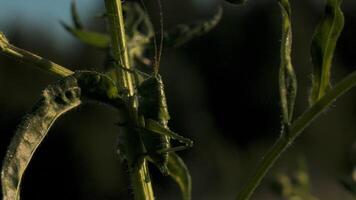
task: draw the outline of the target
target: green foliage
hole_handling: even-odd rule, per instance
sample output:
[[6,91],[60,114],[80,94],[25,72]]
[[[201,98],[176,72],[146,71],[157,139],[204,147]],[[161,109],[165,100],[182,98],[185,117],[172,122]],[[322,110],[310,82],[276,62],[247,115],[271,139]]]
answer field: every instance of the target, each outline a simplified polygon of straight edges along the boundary
[[169,157],[167,167],[169,176],[171,176],[179,186],[182,194],[182,199],[185,200],[190,200],[191,198],[191,190],[192,186],[190,174],[188,169],[182,159],[174,153],[171,153]]
[[101,100],[101,102],[107,103],[116,107],[122,105],[123,101],[119,96],[115,86],[111,79],[102,74],[94,72],[76,72],[74,75],[63,78],[56,83],[48,86],[43,92],[40,100],[35,105],[20,124],[11,142],[4,160],[1,175],[1,182],[4,200],[11,200],[20,199],[20,185],[25,171],[35,152],[49,131],[51,127],[59,117],[81,104],[83,100],[87,99],[92,100]]
[[330,88],[331,67],[334,53],[337,41],[342,31],[344,24],[344,17],[340,7],[343,0],[327,0],[327,3],[325,7],[324,15],[317,27],[314,34],[311,47],[311,54],[314,67],[313,69],[312,84],[311,92],[309,101],[311,105],[321,98]]
[[[153,52],[157,52],[153,26],[146,12],[138,3],[125,2],[122,13],[120,0],[105,0],[107,10],[105,14],[109,25],[109,34],[88,30],[82,24],[73,0],[71,8],[73,27],[62,22],[62,26],[81,42],[103,50],[112,62],[106,65],[106,71],[102,73],[91,71],[79,71],[75,73],[68,69],[32,53],[11,45],[2,33],[0,33],[0,53],[31,64],[64,78],[46,88],[40,99],[27,116],[20,124],[8,149],[2,170],[1,182],[4,200],[14,200],[20,198],[21,179],[34,153],[45,137],[55,120],[68,111],[80,105],[83,101],[92,100],[108,104],[125,113],[124,121],[121,125],[124,140],[118,147],[123,159],[128,163],[136,199],[152,200],[153,196],[146,160],[151,162],[160,169],[163,175],[169,175],[177,184],[181,191],[183,200],[191,200],[191,179],[189,171],[184,162],[175,152],[192,147],[193,141],[170,130],[168,126],[169,114],[162,79],[158,72],[159,55],[155,55],[155,67],[151,60]],[[237,197],[241,200],[247,200],[282,153],[290,146],[303,130],[337,99],[356,85],[356,72],[351,74],[331,88],[330,83],[332,60],[337,41],[343,28],[344,20],[340,7],[343,0],[327,0],[324,16],[315,30],[311,47],[311,55],[314,66],[309,108],[294,121],[293,117],[297,87],[297,79],[293,68],[291,55],[292,43],[291,8],[288,0],[279,0],[282,16],[282,35],[280,53],[279,88],[282,113],[282,133],[270,150],[264,156],[255,173]],[[209,31],[217,25],[222,16],[222,8],[219,8],[216,14],[208,20],[179,25],[168,31],[161,33],[166,46],[177,47]],[[292,177],[281,173],[277,179],[280,194],[286,199],[298,199],[317,200],[310,192],[310,183],[305,165],[301,164]],[[352,177],[341,181],[345,188],[355,193],[355,171]],[[171,139],[179,141],[183,146],[171,146]],[[231,3],[242,4],[244,0],[227,0]],[[142,66],[149,66],[150,70],[142,70]],[[123,16],[125,16],[125,26]]]
[[[126,2],[123,6],[123,11],[125,14],[125,25],[127,45],[130,57],[130,63],[137,68],[141,65],[149,66],[153,65],[151,59],[155,50],[154,41],[155,35],[153,26],[147,14],[138,3],[132,2]],[[209,19],[204,21],[198,21],[187,24],[179,24],[167,31],[163,32],[163,44],[168,47],[177,47],[182,45],[197,37],[198,37],[210,31],[218,24],[221,19],[223,11],[221,7],[216,11],[218,12]],[[80,18],[76,9],[76,5],[73,1],[71,8],[74,27],[70,26],[63,22],[61,22],[62,26],[70,33],[79,40],[85,44],[98,48],[106,49],[109,48],[110,42],[110,38],[107,34],[89,30],[86,30],[82,24]]]
[[291,10],[288,0],[279,0],[282,13],[282,19],[281,62],[279,79],[280,87],[282,114],[282,133],[270,150],[266,152],[252,177],[249,180],[238,195],[237,199],[242,200],[249,199],[254,191],[268,171],[280,156],[295,140],[307,126],[308,126],[326,109],[338,98],[344,94],[356,85],[356,72],[354,72],[336,84],[334,88],[331,88],[329,83],[330,79],[330,70],[332,62],[332,58],[337,41],[343,28],[344,21],[342,12],[340,8],[342,0],[328,0],[326,5],[325,14],[315,31],[312,44],[312,58],[314,66],[312,91],[309,100],[311,106],[301,115],[294,121],[292,117],[297,86],[297,82],[291,62],[291,45],[292,41],[291,26]]
[[292,64],[291,56],[292,46],[292,40],[291,17],[291,9],[288,0],[280,0],[279,4],[281,8],[282,16],[282,29],[281,52],[281,59],[279,75],[279,82],[281,101],[282,112],[283,120],[283,124],[288,127],[292,121],[293,114],[295,101],[297,90],[297,80]]
[[7,47],[9,43],[7,39],[3,33],[1,31],[0,33],[0,49],[2,49],[2,50],[6,48]]
[[[182,199],[191,200],[191,180],[189,171],[181,158],[173,152],[190,148],[193,143],[190,139],[185,138],[171,131],[168,127],[169,116],[162,79],[157,72],[152,75],[146,74],[140,71],[139,65],[152,65],[149,53],[153,52],[155,35],[152,24],[148,16],[138,3],[127,2],[124,7],[126,27],[127,49],[130,61],[136,68],[131,71],[122,66],[124,62],[117,57],[108,55],[115,62],[104,72],[110,76],[91,71],[79,71],[74,73],[59,65],[43,59],[38,56],[9,44],[3,34],[0,35],[1,52],[18,59],[25,59],[29,62],[41,68],[48,69],[47,64],[51,64],[52,73],[65,77],[54,84],[48,86],[44,91],[41,99],[21,123],[9,147],[2,170],[2,184],[5,200],[20,199],[20,186],[23,175],[34,153],[49,131],[56,119],[68,111],[80,105],[83,101],[94,100],[108,104],[127,114],[128,125],[125,129],[132,129],[126,135],[126,140],[118,147],[123,157],[129,164],[131,173],[135,173],[146,158],[157,166],[163,173],[170,176],[178,185],[182,193]],[[77,11],[75,1],[72,1],[71,8],[73,27],[61,21],[62,26],[82,43],[101,49],[108,53],[112,45],[110,45],[111,39],[107,34],[86,30],[81,21]],[[178,46],[209,31],[216,26],[222,15],[222,8],[211,20],[184,25],[179,25],[171,31],[164,33],[164,41],[173,46]],[[135,94],[131,96],[125,88],[124,82],[120,82],[120,70],[128,70],[136,77],[132,84],[137,85]],[[116,10],[111,7],[117,1],[108,1],[106,17],[113,17],[110,12],[115,12],[121,9]],[[139,99],[137,117],[132,111],[135,99]],[[171,147],[170,138],[181,142],[184,146]],[[114,23],[120,23],[119,16],[115,15]],[[136,137],[132,134],[138,131],[140,136]],[[136,198],[146,193],[141,194],[135,194]],[[137,128],[129,126],[134,123]],[[126,44],[121,44],[124,48]]]
[[108,48],[110,43],[110,39],[107,35],[96,32],[85,30],[79,28],[75,28],[71,27],[63,22],[62,21],[62,26],[69,32],[72,34],[82,42],[91,46],[99,48]]

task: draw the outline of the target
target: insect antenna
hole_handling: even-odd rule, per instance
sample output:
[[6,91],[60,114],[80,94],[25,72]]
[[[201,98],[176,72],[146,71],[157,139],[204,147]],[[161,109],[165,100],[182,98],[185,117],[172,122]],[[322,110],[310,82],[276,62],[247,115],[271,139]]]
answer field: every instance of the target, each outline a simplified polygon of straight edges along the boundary
[[[154,60],[153,67],[153,71],[154,75],[158,74],[161,58],[163,50],[164,30],[163,21],[163,17],[162,4],[160,0],[156,0],[158,6],[159,12],[159,24],[160,28],[159,39],[159,46],[158,43],[157,39],[156,34],[157,36],[156,31],[153,37],[153,39],[155,54],[153,60]],[[146,5],[144,2],[144,0],[140,0],[143,7],[148,16],[149,16]]]

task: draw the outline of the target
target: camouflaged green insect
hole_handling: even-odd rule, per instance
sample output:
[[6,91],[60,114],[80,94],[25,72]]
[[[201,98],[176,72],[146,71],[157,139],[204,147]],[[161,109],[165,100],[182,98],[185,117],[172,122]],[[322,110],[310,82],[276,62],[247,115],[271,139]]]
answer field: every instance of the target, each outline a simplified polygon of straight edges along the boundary
[[[148,160],[159,168],[162,174],[169,175],[179,186],[182,192],[183,199],[187,200],[191,199],[191,180],[189,172],[183,161],[173,152],[189,148],[194,144],[191,140],[183,137],[171,131],[168,127],[169,116],[163,84],[161,76],[157,73],[147,74],[153,63],[150,58],[155,47],[154,42],[155,33],[149,17],[138,3],[126,2],[123,7],[125,19],[125,25],[127,45],[131,65],[135,66],[135,70],[129,70],[136,77],[136,87],[137,91],[136,96],[139,101],[138,111],[143,122],[140,128],[140,132],[145,148],[145,152],[137,152],[137,161],[134,165],[140,166],[144,158],[148,158]],[[222,14],[222,10],[220,7],[212,19],[202,22],[197,22],[187,25],[179,25],[174,29],[163,34],[163,41],[165,45],[172,46],[176,46],[181,45],[197,36],[210,31],[220,21]],[[105,34],[85,30],[81,24],[73,1],[72,6],[72,17],[75,28],[62,23],[67,30],[81,41],[92,46],[104,49],[109,53],[109,37]],[[109,65],[106,65],[107,74],[116,81],[116,75],[115,71],[118,67],[124,69],[108,54]],[[127,157],[127,148],[125,141],[126,136],[122,136],[118,149],[120,156],[124,161]],[[171,147],[171,138],[180,141],[184,145],[175,147]],[[140,71],[144,68],[147,70]]]
[[[166,164],[167,158],[162,158],[161,154],[167,157],[167,152],[176,148],[171,149],[168,137],[176,139],[186,144],[186,146],[192,146],[192,141],[184,138],[174,133],[168,129],[167,124],[169,117],[165,95],[164,97],[163,84],[161,78],[158,74],[151,76],[135,69],[138,84],[137,88],[139,99],[139,110],[146,120],[145,124],[154,130],[147,130],[147,127],[143,130],[150,133],[143,134],[144,140],[147,141],[145,145],[149,152],[160,150],[159,155],[152,153],[150,157],[154,160],[163,173],[167,173]],[[126,32],[127,46],[131,60],[131,64],[137,68],[137,60],[148,65],[152,65],[151,60],[143,56],[147,49],[153,47],[152,43],[155,35],[152,23],[150,22],[149,17],[138,3],[126,2],[123,7],[125,15],[125,28]],[[182,44],[197,36],[210,30],[216,25],[221,18],[222,10],[220,7],[213,19],[205,22],[197,22],[190,25],[179,25],[173,31],[165,33],[165,39],[171,43]],[[77,12],[75,1],[72,1],[71,10],[73,23],[76,27],[71,27],[62,22],[62,24],[67,30],[81,41],[92,46],[100,48],[109,48],[110,38],[105,34],[88,31],[84,29]],[[109,70],[108,74],[114,76]],[[151,136],[153,131],[155,136]]]
[[[144,80],[137,88],[137,93],[139,101],[139,107],[138,109],[140,117],[143,121],[143,126],[140,127],[141,135],[146,151],[143,156],[137,156],[138,159],[136,163],[139,167],[145,157],[158,168],[163,175],[169,175],[179,186],[182,193],[183,200],[191,200],[191,179],[189,171],[183,161],[175,152],[178,151],[187,149],[193,147],[193,141],[178,134],[170,130],[168,126],[169,115],[164,91],[164,87],[161,76],[157,73],[155,73]],[[184,144],[181,146],[172,147],[170,140],[172,139],[177,140]]]
[[[144,133],[142,135],[148,154],[153,163],[160,169],[163,174],[167,174],[168,172],[167,165],[169,153],[172,152],[186,149],[192,147],[193,143],[190,139],[185,138],[171,131],[168,127],[168,123],[169,117],[163,83],[160,75],[157,74],[152,76],[147,79],[138,87],[139,102],[139,113],[144,117],[145,121]],[[185,145],[171,148],[170,140],[171,138],[179,141]]]
[[[144,144],[145,150],[142,155],[136,155],[137,159],[133,168],[141,165],[145,157],[158,168],[163,175],[169,175],[179,186],[182,192],[183,200],[191,200],[191,178],[188,169],[183,161],[175,152],[187,149],[193,147],[193,141],[178,134],[170,130],[168,126],[168,122],[170,118],[167,105],[164,89],[164,85],[161,77],[158,73],[157,64],[152,75],[136,70],[129,70],[130,73],[134,73],[135,77],[143,81],[138,81],[136,98],[137,96],[139,103],[138,111],[140,118],[143,122],[140,128],[141,137]],[[124,160],[126,160],[125,143],[121,143],[118,147],[119,156]],[[173,147],[171,145],[171,139],[177,140],[184,145]],[[120,126],[127,126],[127,124],[120,124]]]

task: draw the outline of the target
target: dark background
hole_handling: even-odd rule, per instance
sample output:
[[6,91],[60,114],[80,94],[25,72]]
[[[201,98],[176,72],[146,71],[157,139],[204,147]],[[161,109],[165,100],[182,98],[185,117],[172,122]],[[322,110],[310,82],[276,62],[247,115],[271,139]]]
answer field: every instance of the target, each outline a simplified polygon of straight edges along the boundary
[[[212,0],[186,0],[176,1],[162,0],[165,28],[173,27],[174,24],[208,18],[214,13],[218,5],[223,5],[225,12],[222,21],[213,31],[177,49],[165,49],[161,64],[161,73],[165,82],[171,116],[170,127],[175,131],[194,140],[194,148],[180,153],[191,171],[193,182],[193,199],[233,199],[254,169],[264,153],[279,135],[280,118],[278,87],[279,52],[281,23],[279,6],[275,0],[251,0],[243,7]],[[126,167],[121,164],[115,153],[118,128],[113,124],[118,121],[116,111],[90,104],[81,107],[59,119],[44,142],[38,150],[26,172],[23,184],[23,199],[132,199]],[[353,90],[339,100],[303,133],[277,163],[257,191],[252,199],[277,199],[270,186],[277,172],[288,172],[296,169],[297,159],[300,155],[305,157],[310,174],[313,194],[323,200],[352,199],[336,180],[350,173],[350,163],[356,159],[350,156],[353,143],[356,139],[356,94]],[[101,69],[104,56],[101,52],[81,44],[61,29],[58,20],[69,21],[69,1],[15,0],[0,0],[0,31],[4,31],[12,43],[22,48],[27,49],[72,69]],[[0,159],[4,157],[8,145],[17,125],[47,85],[57,79],[32,67],[0,56]],[[314,27],[322,14],[324,1],[318,0],[292,0],[294,41],[293,50],[293,60],[299,83],[296,114],[300,115],[307,106],[307,97],[310,84],[311,64],[309,54],[309,47]],[[345,0],[343,6],[346,24],[337,47],[334,61],[332,82],[336,83],[343,77],[356,69],[356,1]],[[78,1],[79,11],[88,26],[100,30],[105,29],[104,22],[94,17],[103,12],[103,1]],[[161,176],[156,168],[151,167],[155,192],[158,199],[180,199],[178,188],[169,178]],[[155,24],[159,23],[156,15]]]

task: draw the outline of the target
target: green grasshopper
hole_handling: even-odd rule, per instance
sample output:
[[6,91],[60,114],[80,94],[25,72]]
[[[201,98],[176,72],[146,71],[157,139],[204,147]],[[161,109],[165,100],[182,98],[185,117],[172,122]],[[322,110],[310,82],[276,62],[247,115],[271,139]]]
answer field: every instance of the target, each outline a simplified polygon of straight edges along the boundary
[[[160,51],[158,55],[154,28],[145,10],[140,4],[131,2],[125,2],[123,6],[127,46],[131,66],[135,66],[133,71],[122,67],[121,68],[130,71],[135,79],[136,94],[132,96],[122,94],[129,97],[125,100],[127,105],[132,105],[133,100],[138,100],[138,113],[140,120],[139,124],[131,125],[126,122],[120,123],[118,125],[138,130],[144,147],[139,151],[129,156],[135,156],[137,161],[131,164],[131,168],[139,167],[145,158],[156,166],[165,175],[169,175],[180,187],[184,200],[191,200],[191,180],[189,172],[183,160],[174,152],[192,147],[193,143],[191,140],[171,131],[168,127],[169,116],[162,78],[158,73],[158,67]],[[110,54],[110,39],[108,35],[94,31],[88,30],[81,23],[73,0],[72,7],[72,18],[74,27],[61,22],[66,30],[83,43],[96,48],[104,50],[107,56],[104,65],[107,74],[112,80],[117,81],[116,70],[121,67]],[[208,32],[216,26],[222,17],[222,8],[220,7],[217,11],[210,19],[203,21],[197,21],[187,24],[179,24],[168,31],[163,33],[161,26],[161,44],[163,43],[169,47],[176,47],[182,45],[187,42]],[[126,160],[130,152],[125,152],[128,148],[125,141],[130,138],[121,133],[118,148],[118,153],[121,160]],[[181,142],[184,145],[171,147],[171,139]],[[153,55],[155,55],[155,63],[151,62]]]
[[[127,43],[131,66],[135,66],[135,70],[130,70],[136,79],[137,96],[139,100],[139,114],[144,120],[144,124],[141,128],[142,136],[147,152],[149,159],[160,169],[163,174],[167,174],[167,161],[169,153],[191,147],[194,142],[177,134],[169,130],[168,125],[169,115],[164,91],[164,87],[161,76],[158,73],[158,68],[159,58],[155,57],[156,62],[153,64],[148,57],[151,57],[153,51],[157,54],[155,42],[155,31],[147,13],[138,3],[126,2],[123,7],[125,15],[125,23]],[[223,9],[219,8],[217,13],[210,19],[205,21],[198,21],[188,24],[180,24],[169,31],[161,33],[161,41],[169,46],[177,47],[211,30],[220,21]],[[110,46],[110,39],[106,34],[90,31],[85,29],[80,20],[76,10],[74,0],[72,6],[72,16],[74,28],[62,22],[63,27],[81,41],[91,46],[98,48],[107,50]],[[107,73],[114,81],[116,78],[115,68],[119,65],[109,56],[109,62],[106,62]],[[183,146],[171,147],[170,143],[170,139],[174,139],[183,143]],[[153,65],[155,66],[153,70],[147,69]],[[124,153],[121,147],[120,152]],[[111,67],[107,67],[108,63]]]
[[[152,163],[158,167],[162,174],[167,175],[169,174],[168,163],[169,157],[171,153],[193,147],[193,141],[178,134],[171,131],[168,126],[168,122],[170,118],[167,105],[163,82],[161,77],[158,73],[160,54],[162,46],[160,49],[156,50],[155,61],[153,67],[152,74],[148,74],[137,69],[133,70],[129,70],[129,72],[133,73],[137,84],[137,96],[139,104],[138,111],[139,116],[142,120],[142,127],[139,127],[141,135],[145,148],[146,152],[140,157],[136,163],[141,164],[143,157],[147,157]],[[142,20],[143,24],[142,25],[147,29],[148,37],[152,37],[154,33],[152,26],[148,20],[148,15],[142,16],[147,20]],[[182,146],[172,147],[170,141],[172,138],[184,144]],[[138,29],[141,24],[137,24]],[[161,37],[161,42],[164,40]],[[154,48],[157,48],[156,43]]]
[[[170,117],[168,112],[165,94],[164,91],[164,86],[160,75],[158,73],[152,75],[140,84],[137,89],[139,100],[139,112],[144,118],[144,123],[145,125],[142,129],[142,136],[149,160],[157,166],[164,175],[168,173],[167,165],[169,154],[172,152],[183,150],[192,147],[193,143],[190,139],[181,136],[171,131],[168,127],[168,121]],[[170,139],[174,139],[184,144],[183,146],[171,147]]]

